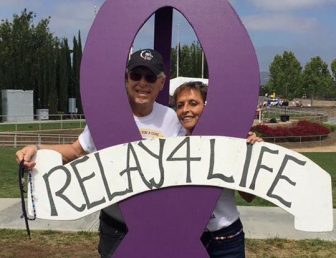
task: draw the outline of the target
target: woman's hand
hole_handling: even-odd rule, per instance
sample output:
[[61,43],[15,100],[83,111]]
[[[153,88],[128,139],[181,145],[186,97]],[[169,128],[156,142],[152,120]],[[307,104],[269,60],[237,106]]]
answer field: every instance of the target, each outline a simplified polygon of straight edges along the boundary
[[250,131],[248,134],[247,141],[246,139],[247,143],[251,144],[254,144],[256,142],[263,142],[263,139],[259,137],[253,132]]

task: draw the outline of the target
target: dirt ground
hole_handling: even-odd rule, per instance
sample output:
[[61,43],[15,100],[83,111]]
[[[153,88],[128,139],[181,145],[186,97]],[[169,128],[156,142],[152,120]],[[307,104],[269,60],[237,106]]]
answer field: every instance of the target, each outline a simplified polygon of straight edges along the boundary
[[316,141],[298,142],[292,142],[276,143],[286,148],[291,149],[298,152],[336,152],[336,132],[331,132],[327,138],[320,141]]
[[293,150],[299,152],[336,152],[336,147],[335,145],[333,146],[322,146],[310,147],[306,147],[290,148]]
[[[97,251],[98,233],[79,232],[75,233],[47,231],[36,231],[32,232],[32,240],[28,239],[25,231],[0,230],[0,257],[5,258],[34,258],[38,257],[59,258],[96,258],[100,257]],[[281,258],[296,257],[335,257],[336,247],[335,243],[330,241],[310,240],[295,241],[275,238],[276,239],[257,240],[259,239],[246,239],[246,256],[251,258],[268,257],[277,257]]]

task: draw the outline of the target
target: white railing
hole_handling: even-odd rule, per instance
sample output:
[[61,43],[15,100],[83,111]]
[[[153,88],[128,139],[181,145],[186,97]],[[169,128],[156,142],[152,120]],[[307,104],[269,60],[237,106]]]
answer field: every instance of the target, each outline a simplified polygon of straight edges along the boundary
[[263,122],[267,122],[272,118],[278,117],[282,115],[288,115],[291,121],[292,120],[308,120],[316,122],[320,122],[320,123],[329,121],[327,120],[331,118],[332,118],[332,114],[327,114],[329,113],[322,110],[312,108],[310,109],[292,108],[278,107],[273,107],[269,108],[263,108],[262,111],[262,115],[261,119]]
[[297,136],[286,136],[262,137],[264,141],[269,142],[282,144],[280,143],[289,143],[287,142],[296,143],[294,142],[302,144],[304,142],[317,142],[321,145],[323,140],[325,140],[328,136],[328,134],[324,135],[315,135]]
[[13,147],[15,148],[33,144],[62,144],[71,143],[75,141],[78,137],[78,135],[62,134],[53,134],[33,133],[0,133],[0,147]]
[[31,116],[23,115],[0,115],[0,121],[5,122],[30,122],[40,120],[58,120],[77,119],[85,119],[85,115],[83,114],[47,114],[46,116],[42,116],[38,114],[35,114]]
[[[32,144],[64,144],[71,143],[77,140],[78,135],[68,134],[55,134],[33,133],[17,133],[0,133],[0,147],[21,147]],[[327,135],[311,135],[309,136],[289,136],[267,137],[262,137],[265,141],[279,144],[286,143],[298,143],[301,145],[303,142],[308,143],[312,143],[314,142],[321,145],[324,140],[329,136]]]
[[[13,122],[6,122],[0,123],[0,132],[26,131],[39,130],[50,130],[67,129],[84,128],[86,124],[86,122],[83,115],[80,115],[80,119],[70,119],[70,117],[66,120],[64,115],[60,117],[58,115],[54,117],[54,120],[41,120]],[[60,120],[56,120],[56,118],[61,118]]]

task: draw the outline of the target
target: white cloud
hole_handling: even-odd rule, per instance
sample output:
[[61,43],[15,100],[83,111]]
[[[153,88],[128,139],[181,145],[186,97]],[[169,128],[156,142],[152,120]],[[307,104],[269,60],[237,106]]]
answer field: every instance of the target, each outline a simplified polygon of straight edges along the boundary
[[[3,7],[18,6],[18,5],[20,6],[24,6],[24,5],[26,1],[24,0],[2,0],[0,1],[0,5],[3,9]],[[32,2],[37,2],[33,0],[32,0]]]
[[251,2],[257,7],[272,11],[286,11],[304,9],[309,8],[313,8],[326,5],[327,4],[336,4],[336,0],[248,0]]
[[16,14],[20,15],[23,10],[27,8],[27,11],[34,11],[40,7],[41,5],[41,0],[30,0],[28,5],[26,0],[0,0],[0,19],[7,19],[11,20],[14,14]]
[[259,15],[257,16],[248,16],[243,18],[243,22],[249,31],[270,31],[274,32],[279,31],[291,32],[302,33],[313,31],[319,28],[319,23],[317,19],[313,18],[292,16],[290,15]]
[[92,24],[94,18],[95,12],[95,7],[92,3],[92,1],[68,1],[61,4],[57,5],[56,9],[54,9],[52,14],[50,14],[51,18],[50,28],[57,36],[62,37],[67,37],[71,39],[80,29],[82,36],[86,35]]

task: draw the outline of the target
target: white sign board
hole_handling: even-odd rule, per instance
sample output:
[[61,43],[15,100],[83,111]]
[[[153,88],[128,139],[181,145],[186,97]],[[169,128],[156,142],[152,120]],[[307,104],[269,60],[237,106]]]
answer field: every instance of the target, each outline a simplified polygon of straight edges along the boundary
[[[246,144],[246,139],[216,136],[192,136],[162,139],[144,140],[110,147],[80,158],[63,166],[61,156],[56,152],[48,150],[42,150],[38,151],[32,179],[32,193],[38,218],[58,220],[70,220],[77,219],[137,194],[166,187],[192,185],[202,185],[224,187],[254,194],[271,202],[294,215],[296,229],[307,231],[331,231],[333,227],[332,198],[331,178],[329,174],[303,155],[277,145],[265,143]],[[33,214],[32,205],[32,197],[29,189],[29,214]]]

